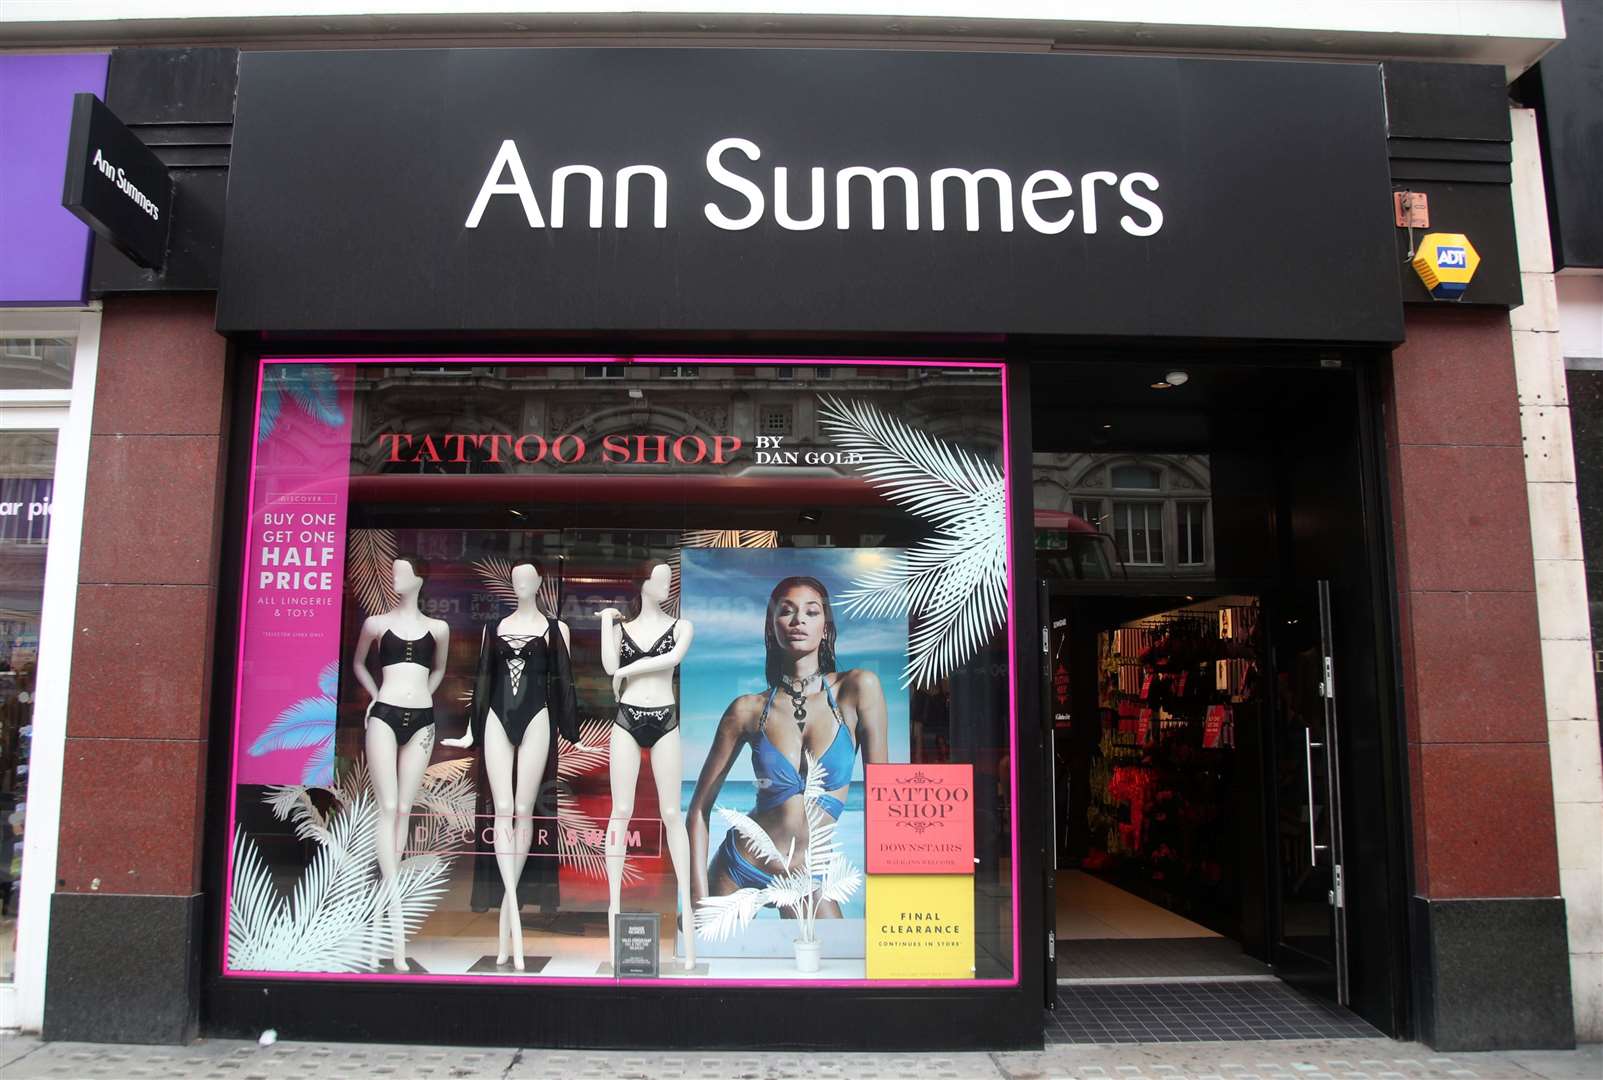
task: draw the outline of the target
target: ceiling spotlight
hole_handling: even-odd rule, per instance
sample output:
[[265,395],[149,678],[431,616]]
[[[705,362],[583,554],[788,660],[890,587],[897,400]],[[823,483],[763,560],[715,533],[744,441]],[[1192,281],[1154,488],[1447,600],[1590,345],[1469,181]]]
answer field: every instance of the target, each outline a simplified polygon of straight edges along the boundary
[[1189,374],[1182,370],[1177,370],[1166,373],[1164,380],[1172,386],[1177,387],[1181,386],[1189,381]]
[[1102,430],[1109,430],[1114,426],[1110,423],[1103,423],[1101,426]]
[[1151,389],[1162,390],[1173,388],[1173,384],[1161,380],[1150,384]]

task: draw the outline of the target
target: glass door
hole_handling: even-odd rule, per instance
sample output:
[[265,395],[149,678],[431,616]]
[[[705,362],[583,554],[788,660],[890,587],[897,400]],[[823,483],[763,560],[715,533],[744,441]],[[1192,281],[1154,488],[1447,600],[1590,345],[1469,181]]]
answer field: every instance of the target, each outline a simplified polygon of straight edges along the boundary
[[39,651],[39,636],[57,440],[55,431],[0,431],[0,984],[15,978],[17,941],[16,930],[21,884],[23,838],[26,829],[30,758]]
[[1275,626],[1274,659],[1277,691],[1272,740],[1273,793],[1275,806],[1273,848],[1277,871],[1273,961],[1277,975],[1347,1005],[1348,998],[1337,713],[1329,582],[1321,580],[1304,594],[1290,598]]

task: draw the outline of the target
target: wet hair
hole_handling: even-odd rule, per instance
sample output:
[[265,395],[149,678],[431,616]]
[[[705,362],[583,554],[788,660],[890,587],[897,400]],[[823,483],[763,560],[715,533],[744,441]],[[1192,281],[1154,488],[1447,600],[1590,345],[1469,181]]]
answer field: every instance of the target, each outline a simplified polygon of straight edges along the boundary
[[419,556],[411,554],[403,554],[397,556],[394,561],[407,563],[419,579],[425,582],[428,578],[430,573],[429,565],[426,560]]
[[812,576],[791,576],[780,581],[774,588],[767,603],[764,632],[766,653],[765,676],[770,687],[779,685],[783,669],[783,653],[774,631],[774,618],[782,597],[793,588],[804,587],[816,592],[820,598],[825,621],[825,629],[819,648],[819,671],[825,675],[837,671],[836,650],[837,630],[827,589],[822,582]]

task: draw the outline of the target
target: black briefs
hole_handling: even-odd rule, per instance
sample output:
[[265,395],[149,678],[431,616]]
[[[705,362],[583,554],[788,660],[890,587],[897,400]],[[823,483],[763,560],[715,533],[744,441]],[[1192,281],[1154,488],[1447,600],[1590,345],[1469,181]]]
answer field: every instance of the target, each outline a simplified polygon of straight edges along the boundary
[[672,704],[659,707],[647,707],[621,703],[615,719],[616,725],[632,735],[638,745],[644,748],[650,748],[664,736],[679,726],[676,706]]
[[387,703],[375,702],[369,712],[370,716],[381,720],[390,726],[394,732],[398,746],[404,746],[420,731],[434,724],[434,715],[432,706],[419,708],[408,708]]

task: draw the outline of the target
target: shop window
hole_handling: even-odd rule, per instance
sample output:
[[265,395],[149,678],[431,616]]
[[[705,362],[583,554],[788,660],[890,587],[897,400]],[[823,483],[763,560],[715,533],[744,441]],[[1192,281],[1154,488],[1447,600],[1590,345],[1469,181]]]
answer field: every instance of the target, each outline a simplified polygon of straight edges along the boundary
[[[1017,983],[1019,964],[1013,762],[1001,366],[972,363],[959,381],[937,366],[836,364],[851,381],[823,391],[800,379],[752,409],[735,381],[754,364],[662,365],[658,377],[687,379],[668,394],[613,384],[624,364],[572,366],[532,357],[493,364],[482,379],[443,383],[433,369],[313,360],[264,360],[251,489],[235,730],[224,975],[252,979],[333,972],[361,978],[604,984],[623,976],[770,983],[810,978]],[[911,586],[934,567],[948,584],[933,592]],[[609,873],[622,893],[621,912],[608,919]]]
[[55,431],[0,431],[0,609],[0,983],[11,982],[16,954],[16,915],[20,896],[23,846],[33,729],[33,701],[37,683],[42,605],[57,443]]
[[0,390],[71,390],[76,343],[72,338],[13,338],[0,338]]
[[1113,502],[1113,533],[1120,559],[1127,564],[1141,566],[1163,565],[1163,507],[1160,503]]

